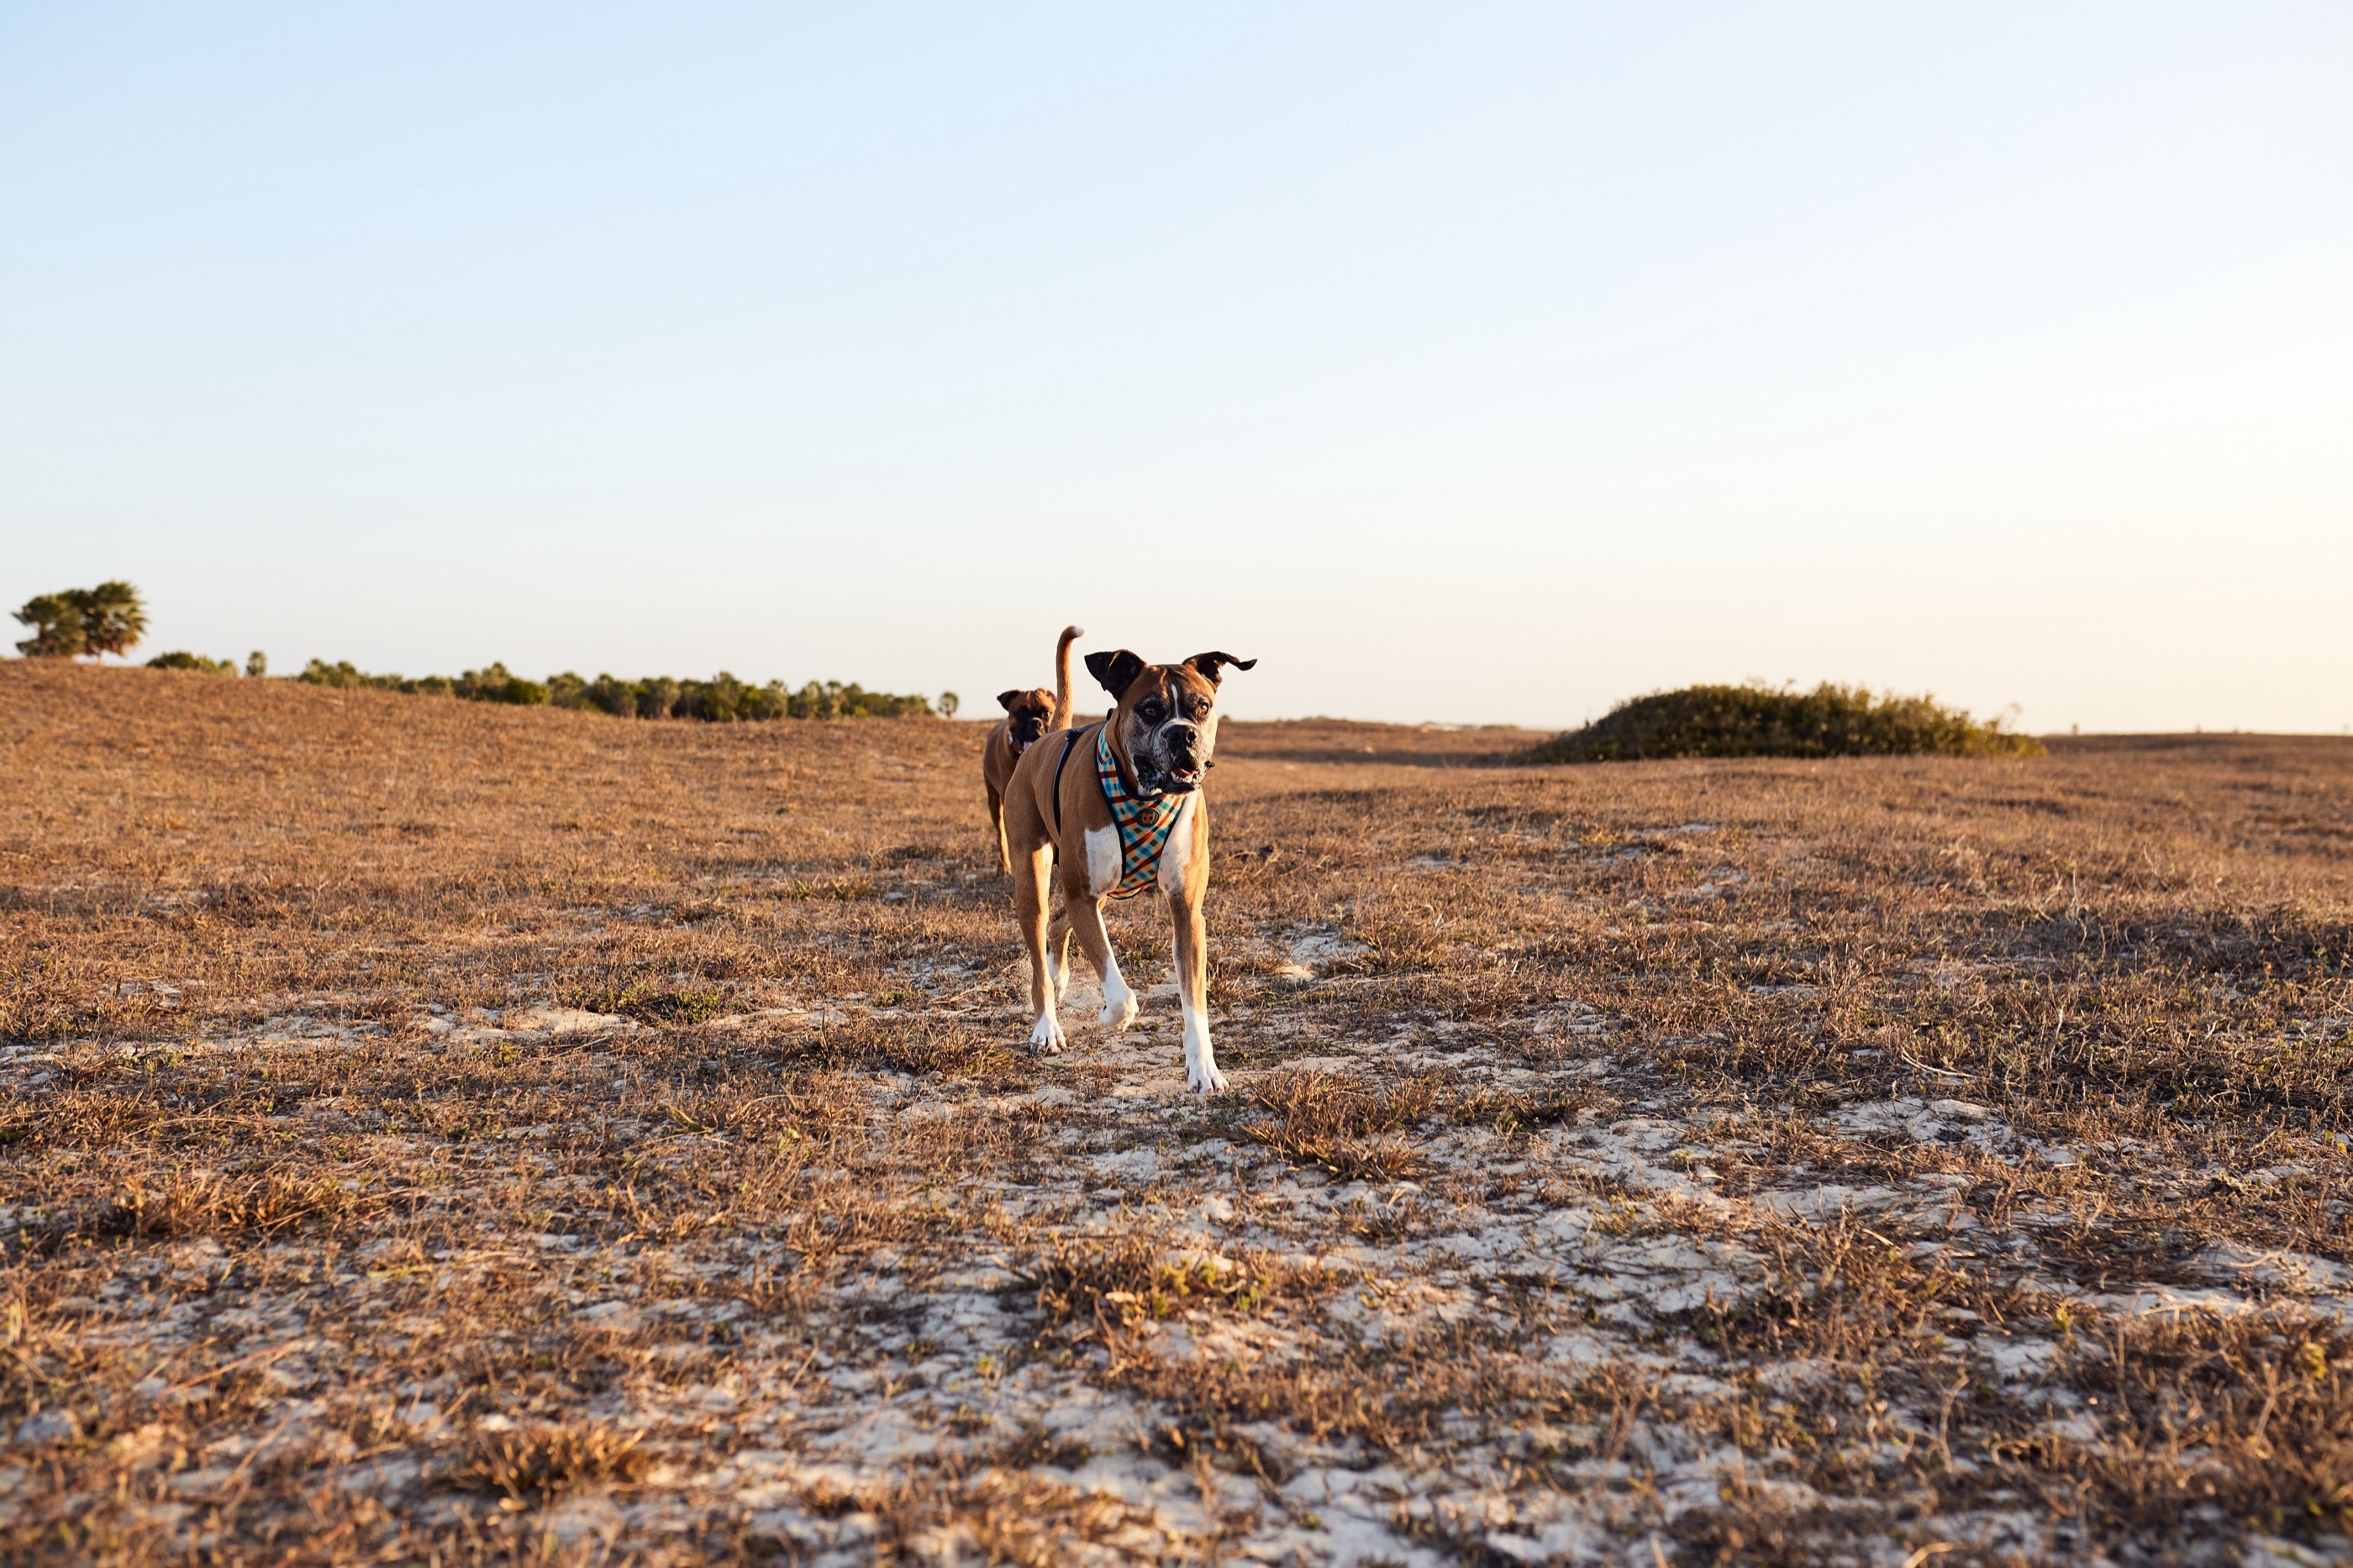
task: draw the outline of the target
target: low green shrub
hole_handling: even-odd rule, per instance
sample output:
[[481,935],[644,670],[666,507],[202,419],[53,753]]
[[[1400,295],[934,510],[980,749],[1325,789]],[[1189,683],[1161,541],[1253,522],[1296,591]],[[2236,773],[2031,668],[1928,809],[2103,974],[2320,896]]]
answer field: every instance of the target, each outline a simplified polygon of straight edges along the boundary
[[1984,721],[1926,697],[1904,697],[1825,682],[1810,691],[1760,684],[1696,686],[1636,698],[1587,726],[1535,746],[1514,760],[1530,763],[1576,763],[1682,757],[1815,757],[1900,754],[2037,757],[2046,750],[2037,739],[2005,729],[2002,719]]
[[404,689],[407,685],[397,676],[372,675],[360,671],[347,660],[330,665],[313,657],[295,679],[301,683],[338,689],[373,688]]
[[216,659],[185,650],[174,650],[157,656],[146,661],[147,668],[175,669],[235,676],[239,672],[236,660]]
[[641,979],[590,996],[586,1003],[592,1011],[626,1016],[642,1023],[691,1025],[702,1023],[725,1010],[726,994],[717,987],[684,989],[660,985]]
[[631,681],[601,672],[593,681],[567,670],[541,682],[515,676],[500,662],[454,678],[435,676],[414,679],[363,672],[345,660],[332,665],[313,658],[296,679],[309,684],[338,688],[366,688],[514,705],[596,710],[615,716],[645,719],[687,719],[721,722],[818,718],[923,716],[934,712],[931,701],[923,696],[870,691],[855,683],[809,681],[796,690],[776,680],[755,686],[723,670],[707,680],[680,680],[663,675]]
[[522,706],[546,705],[550,700],[550,685],[512,675],[501,662],[495,662],[483,669],[467,671],[455,680],[453,694],[464,700]]

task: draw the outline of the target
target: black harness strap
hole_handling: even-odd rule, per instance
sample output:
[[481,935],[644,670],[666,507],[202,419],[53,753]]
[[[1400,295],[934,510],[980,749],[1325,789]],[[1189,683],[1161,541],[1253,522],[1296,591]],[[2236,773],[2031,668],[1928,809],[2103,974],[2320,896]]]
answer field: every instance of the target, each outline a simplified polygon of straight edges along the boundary
[[1065,731],[1065,743],[1056,767],[1052,795],[1056,839],[1058,844],[1061,826],[1061,815],[1060,784],[1069,758],[1081,734],[1095,729],[1098,725],[1089,725],[1083,730]]

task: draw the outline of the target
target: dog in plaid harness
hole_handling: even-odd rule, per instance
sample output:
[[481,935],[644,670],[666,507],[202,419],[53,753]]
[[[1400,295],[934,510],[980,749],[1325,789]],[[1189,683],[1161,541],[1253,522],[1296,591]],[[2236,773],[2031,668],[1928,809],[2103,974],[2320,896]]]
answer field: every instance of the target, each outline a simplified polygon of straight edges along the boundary
[[[1113,710],[1100,724],[1063,733],[1060,746],[1032,745],[1022,755],[1004,793],[1004,837],[1013,874],[1016,910],[1029,959],[1033,1048],[1050,1053],[1067,1047],[1058,1007],[1070,978],[1069,942],[1073,936],[1103,982],[1102,1024],[1116,1032],[1137,1016],[1137,996],[1120,970],[1103,921],[1103,904],[1157,888],[1168,900],[1188,1089],[1205,1095],[1227,1087],[1215,1061],[1207,1011],[1205,900],[1208,877],[1208,808],[1201,790],[1214,749],[1219,687],[1224,668],[1250,668],[1255,662],[1216,651],[1171,665],[1151,665],[1124,649],[1086,656],[1087,668],[1116,700]],[[1093,769],[1066,765],[1082,744],[1093,751]],[[1063,896],[1060,911],[1050,913],[1056,880]]]

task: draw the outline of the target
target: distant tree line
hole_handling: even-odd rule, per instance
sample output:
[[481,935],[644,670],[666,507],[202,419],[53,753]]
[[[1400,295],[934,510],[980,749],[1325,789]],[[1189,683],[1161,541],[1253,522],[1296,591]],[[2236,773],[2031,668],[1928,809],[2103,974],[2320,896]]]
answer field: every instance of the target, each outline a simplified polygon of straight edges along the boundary
[[295,679],[302,683],[334,688],[365,688],[512,705],[591,709],[624,718],[694,720],[719,722],[797,719],[924,716],[936,711],[928,697],[871,691],[855,683],[809,681],[796,689],[777,679],[757,686],[723,671],[706,680],[659,676],[633,680],[601,673],[593,681],[565,671],[538,681],[513,674],[501,662],[459,675],[413,678],[362,672],[346,660],[331,664],[314,658]]
[[[936,710],[928,697],[867,690],[856,683],[809,681],[794,689],[778,679],[756,686],[723,670],[708,679],[677,679],[665,676],[629,680],[601,673],[592,681],[568,670],[539,682],[513,674],[501,662],[455,677],[427,676],[415,679],[361,671],[347,660],[331,664],[313,658],[294,679],[307,684],[334,688],[364,688],[512,705],[590,709],[622,717],[726,721],[932,715]],[[147,625],[144,602],[132,584],[113,579],[89,589],[70,589],[33,596],[14,616],[33,633],[16,647],[26,658],[78,658],[125,654],[142,639]],[[240,673],[236,661],[175,649],[147,660],[151,668],[232,676]],[[268,658],[257,649],[244,661],[243,675],[258,679],[267,675]],[[953,717],[958,701],[953,692],[942,694],[937,711]]]

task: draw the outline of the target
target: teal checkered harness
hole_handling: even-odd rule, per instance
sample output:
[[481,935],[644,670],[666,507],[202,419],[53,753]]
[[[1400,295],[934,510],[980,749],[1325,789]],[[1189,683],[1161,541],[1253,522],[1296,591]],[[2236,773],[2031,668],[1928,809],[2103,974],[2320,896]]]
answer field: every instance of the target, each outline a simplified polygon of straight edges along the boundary
[[1134,897],[1152,885],[1184,801],[1182,797],[1165,795],[1148,798],[1130,796],[1107,744],[1107,723],[1098,728],[1096,746],[1096,770],[1101,786],[1117,824],[1122,857],[1122,878],[1108,896],[1114,900]]
[[[1116,900],[1129,899],[1149,889],[1156,879],[1157,869],[1184,803],[1184,797],[1166,795],[1142,798],[1129,793],[1108,747],[1107,721],[1096,725],[1095,768],[1101,788],[1117,827],[1122,857],[1122,876],[1107,897]],[[1080,731],[1069,731],[1057,766],[1054,796],[1059,819],[1059,776],[1077,742]]]

